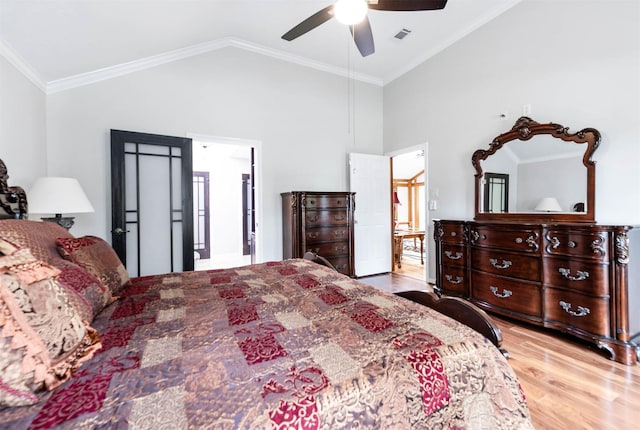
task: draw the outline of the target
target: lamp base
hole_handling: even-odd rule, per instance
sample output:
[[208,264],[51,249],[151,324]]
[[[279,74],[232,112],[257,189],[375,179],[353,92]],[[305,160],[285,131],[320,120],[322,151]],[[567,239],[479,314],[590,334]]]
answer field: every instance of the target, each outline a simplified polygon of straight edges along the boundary
[[52,222],[56,223],[67,230],[69,230],[74,224],[74,217],[64,217],[63,218],[61,214],[56,214],[55,217],[45,217],[41,218],[43,221]]

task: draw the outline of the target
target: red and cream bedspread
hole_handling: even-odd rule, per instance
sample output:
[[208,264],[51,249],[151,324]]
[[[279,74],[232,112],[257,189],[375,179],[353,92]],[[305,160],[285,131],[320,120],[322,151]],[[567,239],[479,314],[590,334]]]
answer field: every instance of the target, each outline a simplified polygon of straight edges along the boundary
[[524,396],[514,373],[497,349],[476,332],[432,310],[383,292],[308,261],[295,259],[215,271],[191,272],[136,278],[120,299],[105,309],[92,324],[100,334],[103,348],[69,380],[53,392],[45,394],[37,406],[0,410],[0,428],[98,428],[333,429],[344,428],[415,429],[507,429],[532,428]]

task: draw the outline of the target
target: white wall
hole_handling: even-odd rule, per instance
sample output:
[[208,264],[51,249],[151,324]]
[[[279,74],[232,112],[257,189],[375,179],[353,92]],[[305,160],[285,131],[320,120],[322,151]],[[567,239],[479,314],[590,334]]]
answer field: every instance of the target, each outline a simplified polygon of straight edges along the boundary
[[280,259],[282,255],[280,192],[294,190],[348,190],[347,152],[382,153],[382,88],[368,84],[356,83],[355,130],[350,130],[348,123],[347,81],[343,78],[234,48],[216,51],[102,82],[49,95],[47,99],[47,131],[49,155],[48,166],[51,174],[67,173],[80,180],[96,210],[96,214],[79,214],[73,232],[77,235],[91,233],[110,239],[110,186],[109,129],[117,129],[180,136],[196,134],[256,140],[262,143],[263,226],[257,226],[262,239],[263,259]]
[[[531,117],[538,122],[558,122],[576,131],[586,127],[598,128],[604,138],[594,157],[597,163],[596,186],[596,219],[601,223],[625,223],[640,224],[640,199],[637,191],[640,187],[640,49],[640,4],[637,0],[609,1],[526,0],[416,68],[384,87],[384,132],[385,152],[427,141],[430,147],[428,172],[430,188],[439,190],[438,210],[430,212],[432,218],[474,218],[474,171],[471,164],[471,155],[475,149],[487,149],[492,139],[512,126],[526,103],[532,105]],[[502,121],[498,115],[506,110],[511,114],[508,122]]]
[[28,190],[38,176],[46,176],[46,133],[45,94],[2,56],[0,54],[0,157],[7,166],[9,177],[9,185],[19,185]]

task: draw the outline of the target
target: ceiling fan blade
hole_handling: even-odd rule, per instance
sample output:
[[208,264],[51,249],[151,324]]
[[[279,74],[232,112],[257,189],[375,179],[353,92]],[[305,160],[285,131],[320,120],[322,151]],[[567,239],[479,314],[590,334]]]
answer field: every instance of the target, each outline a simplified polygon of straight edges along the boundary
[[293,40],[324,23],[334,16],[333,11],[334,6],[330,5],[312,15],[294,27],[282,36],[282,39],[289,41]]
[[372,2],[368,4],[369,9],[391,11],[411,11],[432,10],[443,9],[448,1],[446,0],[376,0],[372,0]]
[[349,27],[355,43],[362,56],[365,57],[375,52],[375,48],[374,43],[373,36],[368,16],[365,15],[365,17],[360,23],[353,25]]

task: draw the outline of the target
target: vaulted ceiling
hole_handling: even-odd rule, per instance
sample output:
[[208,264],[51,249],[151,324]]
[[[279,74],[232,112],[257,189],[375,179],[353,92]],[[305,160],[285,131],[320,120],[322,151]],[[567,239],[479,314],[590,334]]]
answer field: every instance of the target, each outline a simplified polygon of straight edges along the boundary
[[[368,14],[375,42],[375,53],[363,58],[355,48],[348,28],[333,19],[291,42],[281,39],[281,35],[304,19],[334,2],[323,0],[0,0],[0,52],[46,87],[79,77],[135,69],[229,46],[234,46],[335,73],[382,85],[395,79],[516,4],[522,0],[449,0],[444,10],[436,11],[398,12],[369,10]],[[394,37],[403,28],[411,31],[402,41]]]

